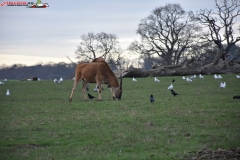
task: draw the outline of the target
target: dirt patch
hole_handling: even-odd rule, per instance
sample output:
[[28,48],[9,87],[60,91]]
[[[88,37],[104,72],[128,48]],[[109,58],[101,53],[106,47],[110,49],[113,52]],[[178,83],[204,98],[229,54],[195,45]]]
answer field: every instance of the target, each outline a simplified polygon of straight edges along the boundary
[[214,160],[219,159],[217,160],[221,159],[222,160],[222,159],[226,160],[230,159],[235,160],[240,160],[240,148],[226,150],[222,149],[218,148],[220,149],[218,149],[214,151],[212,151],[205,149],[201,151],[198,151],[196,156],[195,156],[189,159],[194,160],[201,160],[205,159],[203,160],[209,159]]

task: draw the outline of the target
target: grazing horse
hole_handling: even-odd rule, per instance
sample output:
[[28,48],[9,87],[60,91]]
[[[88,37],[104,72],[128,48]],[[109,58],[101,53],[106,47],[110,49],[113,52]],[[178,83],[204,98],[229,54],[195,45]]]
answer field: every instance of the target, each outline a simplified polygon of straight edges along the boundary
[[121,99],[122,91],[122,76],[120,80],[120,86],[116,77],[108,65],[105,61],[94,61],[96,62],[85,63],[81,63],[77,65],[75,73],[75,80],[72,91],[70,96],[69,101],[72,101],[72,98],[75,90],[78,84],[81,80],[83,81],[82,92],[84,96],[84,99],[87,100],[86,89],[88,85],[88,83],[97,83],[98,89],[98,100],[101,100],[101,96],[100,94],[102,89],[101,85],[106,83],[111,90],[114,101],[115,99],[119,100]]

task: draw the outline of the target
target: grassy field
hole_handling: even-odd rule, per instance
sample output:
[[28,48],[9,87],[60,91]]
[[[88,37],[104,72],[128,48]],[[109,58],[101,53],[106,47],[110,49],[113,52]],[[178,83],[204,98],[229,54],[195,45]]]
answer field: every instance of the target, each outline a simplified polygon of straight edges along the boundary
[[[73,84],[73,80],[67,80],[60,84],[56,84],[52,81],[31,82],[13,81],[8,81],[4,85],[0,85],[0,160],[24,160],[28,159],[41,160],[48,160],[101,159],[105,160],[120,159],[189,159],[197,154],[197,152],[204,149],[215,150],[219,148],[228,149],[240,147],[240,100],[233,99],[233,96],[240,95],[240,80],[233,74],[225,74],[222,80],[214,80],[213,75],[205,76],[205,79],[196,79],[191,82],[186,82],[180,77],[157,77],[162,81],[159,83],[154,83],[153,77],[145,78],[138,78],[136,82],[132,82],[132,78],[123,78],[123,93],[121,101],[113,101],[109,90],[105,85],[102,94],[102,101],[92,100],[84,101],[79,85],[74,95],[72,103],[68,101]],[[174,90],[181,95],[173,97],[167,87],[170,85],[173,78],[177,81],[173,82]],[[150,93],[155,96],[155,103],[151,104],[149,100]],[[225,89],[219,89],[220,83],[225,81],[227,85]],[[93,92],[94,84],[90,85],[90,94],[97,96],[97,93]],[[10,90],[10,96],[5,95],[6,89]]]

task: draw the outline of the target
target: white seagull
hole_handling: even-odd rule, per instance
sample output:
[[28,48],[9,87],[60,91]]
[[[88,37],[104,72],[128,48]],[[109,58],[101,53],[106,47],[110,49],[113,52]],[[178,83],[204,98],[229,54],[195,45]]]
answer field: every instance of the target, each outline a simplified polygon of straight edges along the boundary
[[215,73],[214,78],[217,79],[218,79],[218,77]]
[[185,80],[186,79],[183,75],[182,79]]
[[226,83],[225,82],[221,82],[220,84],[220,88],[225,88],[226,87]]
[[8,88],[6,94],[7,96],[10,95],[10,92]]
[[236,78],[240,78],[240,76],[238,75],[236,75]]
[[218,79],[222,79],[222,76],[220,75],[218,75]]
[[56,79],[54,79],[54,82],[58,84],[62,83]]
[[96,86],[93,90],[93,92],[98,92],[98,89],[97,84]]
[[64,81],[63,80],[62,76],[59,81],[60,82]]
[[154,80],[156,82],[160,82],[160,80],[155,77]]
[[188,82],[192,82],[192,79],[191,79],[187,77],[186,81]]
[[39,79],[38,77],[38,81],[41,81],[40,77]]
[[0,84],[4,84],[4,83],[0,81]]
[[199,78],[202,79],[204,79],[204,76],[200,74],[199,73]]
[[138,81],[134,78],[133,76],[133,81]]
[[194,75],[189,78],[191,79],[195,79],[196,77],[196,75]]
[[168,88],[168,90],[172,90],[173,89],[173,85],[171,84]]

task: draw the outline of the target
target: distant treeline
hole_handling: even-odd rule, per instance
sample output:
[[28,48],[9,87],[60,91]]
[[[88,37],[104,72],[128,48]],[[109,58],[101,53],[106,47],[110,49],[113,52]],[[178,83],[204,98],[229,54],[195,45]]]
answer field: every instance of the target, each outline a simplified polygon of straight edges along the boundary
[[53,64],[55,63],[48,64],[42,65],[44,64],[39,64],[31,66],[25,66],[21,64],[17,64],[10,66],[1,66],[0,71],[0,80],[3,79],[9,79],[20,80],[26,78],[28,78],[37,77],[41,79],[50,80],[55,78],[59,79],[61,77],[65,79],[71,79],[74,77],[75,69],[75,65],[71,64],[63,63],[65,62],[59,62],[61,63]]

